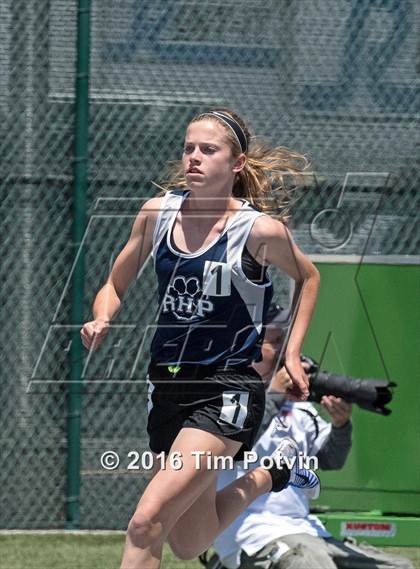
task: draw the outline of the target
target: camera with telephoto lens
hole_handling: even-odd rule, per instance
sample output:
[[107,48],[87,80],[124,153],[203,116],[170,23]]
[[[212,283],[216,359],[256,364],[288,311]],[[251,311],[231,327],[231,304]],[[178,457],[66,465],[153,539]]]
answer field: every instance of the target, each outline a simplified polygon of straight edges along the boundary
[[381,379],[359,379],[318,370],[320,366],[311,357],[301,355],[301,361],[309,366],[305,371],[309,379],[309,386],[310,394],[308,400],[319,403],[324,395],[332,395],[341,398],[349,403],[355,403],[362,409],[388,416],[392,411],[385,406],[392,401],[393,394],[392,389],[397,384]]

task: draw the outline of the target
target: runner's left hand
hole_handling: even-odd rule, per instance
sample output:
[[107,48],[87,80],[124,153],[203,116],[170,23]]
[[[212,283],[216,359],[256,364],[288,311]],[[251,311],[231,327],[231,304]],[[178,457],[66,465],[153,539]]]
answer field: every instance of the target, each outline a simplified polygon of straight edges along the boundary
[[309,380],[306,374],[299,356],[285,359],[285,367],[292,381],[292,386],[286,390],[290,398],[296,401],[303,401],[307,399],[309,395]]

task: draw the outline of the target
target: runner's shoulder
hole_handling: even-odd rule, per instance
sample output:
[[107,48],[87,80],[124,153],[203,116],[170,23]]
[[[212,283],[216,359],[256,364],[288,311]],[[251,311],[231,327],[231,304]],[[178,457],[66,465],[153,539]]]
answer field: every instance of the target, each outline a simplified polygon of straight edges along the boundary
[[147,234],[153,233],[154,227],[157,221],[159,213],[162,207],[163,197],[153,197],[145,200],[135,219],[132,232],[132,237],[139,237],[143,235],[145,228]]
[[157,217],[161,209],[164,198],[163,196],[157,196],[159,197],[154,197],[149,199],[144,202],[141,208],[140,212],[146,213],[150,215],[154,215]]
[[262,240],[274,237],[285,237],[287,231],[286,227],[283,222],[267,214],[257,217],[254,223],[251,231],[250,238],[253,240]]

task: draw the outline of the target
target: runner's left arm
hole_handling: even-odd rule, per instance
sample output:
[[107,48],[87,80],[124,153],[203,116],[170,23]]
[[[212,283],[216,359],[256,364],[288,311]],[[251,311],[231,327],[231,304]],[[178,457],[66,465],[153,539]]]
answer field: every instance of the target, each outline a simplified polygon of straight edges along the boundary
[[289,275],[295,282],[296,287],[294,297],[292,325],[287,342],[285,357],[285,365],[292,379],[294,386],[291,395],[297,399],[306,399],[309,394],[308,385],[308,379],[302,367],[300,356],[304,339],[313,313],[319,288],[320,278],[318,270],[296,245],[284,224],[268,216],[260,216],[255,222],[247,243],[250,254],[262,265],[274,265]]

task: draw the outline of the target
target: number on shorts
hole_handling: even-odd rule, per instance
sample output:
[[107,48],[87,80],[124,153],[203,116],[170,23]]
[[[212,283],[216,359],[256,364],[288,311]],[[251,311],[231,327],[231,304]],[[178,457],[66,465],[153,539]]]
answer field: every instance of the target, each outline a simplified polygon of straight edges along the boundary
[[242,428],[248,412],[248,408],[249,392],[237,392],[227,391],[222,393],[223,399],[223,404],[220,415],[220,419],[237,427]]

